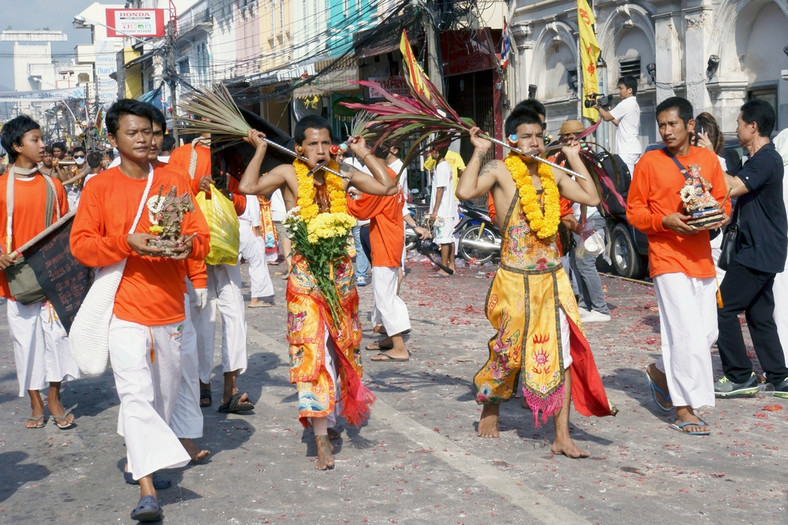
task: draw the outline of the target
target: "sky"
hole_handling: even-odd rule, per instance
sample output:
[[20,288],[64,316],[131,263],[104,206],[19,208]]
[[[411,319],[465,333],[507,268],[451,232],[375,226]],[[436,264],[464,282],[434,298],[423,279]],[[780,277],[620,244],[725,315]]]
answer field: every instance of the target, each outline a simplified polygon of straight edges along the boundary
[[[73,17],[97,1],[93,0],[5,0],[0,19],[0,29],[29,30],[41,29],[60,30],[67,34],[68,41],[52,43],[52,57],[67,61],[69,55],[75,55],[75,45],[90,43],[90,29],[74,29],[72,23]],[[13,42],[0,42],[0,71],[7,73],[0,75],[0,91],[9,91],[13,89],[12,57],[13,47]],[[197,0],[175,0],[177,12],[182,12]],[[125,4],[124,0],[113,0],[102,3],[113,4]],[[7,8],[6,4],[13,4],[13,8]]]

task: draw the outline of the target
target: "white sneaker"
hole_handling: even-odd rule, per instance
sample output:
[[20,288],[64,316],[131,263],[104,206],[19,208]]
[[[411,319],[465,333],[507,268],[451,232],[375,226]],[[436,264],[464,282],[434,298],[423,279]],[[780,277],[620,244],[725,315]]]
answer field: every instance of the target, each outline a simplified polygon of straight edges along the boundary
[[604,322],[610,322],[611,318],[610,314],[604,314],[600,312],[591,310],[587,315],[583,315],[581,310],[581,320],[583,323]]

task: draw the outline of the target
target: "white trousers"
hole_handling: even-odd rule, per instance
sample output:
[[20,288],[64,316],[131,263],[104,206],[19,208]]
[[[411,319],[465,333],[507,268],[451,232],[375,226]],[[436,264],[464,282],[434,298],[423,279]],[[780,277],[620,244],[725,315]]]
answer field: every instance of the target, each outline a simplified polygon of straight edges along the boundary
[[[337,416],[341,411],[341,394],[337,374],[337,365],[335,364],[336,356],[336,352],[327,327],[325,327],[324,332],[325,341],[324,342],[324,360],[325,366],[334,386],[336,403],[334,409],[326,418],[328,427],[334,427],[337,423]],[[314,417],[309,418],[310,425],[313,425]]]
[[168,424],[176,403],[181,376],[181,366],[180,351],[183,322],[151,327],[118,319],[113,315],[110,323],[109,342],[109,353],[117,390],[121,402],[117,432],[125,438],[128,467],[135,480],[161,469],[182,467],[191,459]]
[[774,303],[775,303],[773,316],[776,324],[781,345],[785,355],[786,363],[788,363],[788,266],[786,270],[775,276],[773,287]]
[[8,298],[6,302],[9,331],[12,339],[19,390],[19,397],[24,397],[28,390],[43,390],[52,382],[61,382],[79,378],[79,369],[70,352],[67,335],[49,302],[40,302],[29,305],[24,305]]
[[374,266],[372,276],[374,305],[373,306],[373,323],[377,325],[382,323],[386,329],[387,334],[392,335],[399,334],[411,328],[408,310],[403,300],[397,294],[399,267],[384,267]]
[[681,273],[670,273],[655,277],[654,282],[659,308],[662,357],[656,363],[657,368],[666,374],[669,391],[674,406],[690,406],[696,408],[715,405],[711,353],[711,347],[718,335],[715,278],[702,279],[689,277]]
[[185,294],[185,306],[186,318],[183,324],[180,349],[181,359],[181,378],[176,399],[175,407],[170,420],[170,427],[178,438],[186,438],[195,439],[203,436],[203,416],[199,403],[199,397],[197,339],[196,333],[191,318],[189,295]]
[[266,260],[265,249],[264,243],[261,237],[255,235],[253,230],[251,224],[245,221],[240,221],[239,263],[241,257],[245,258],[249,264],[249,273],[250,279],[251,297],[256,298],[269,297],[274,295],[274,289]]
[[198,362],[199,381],[209,383],[213,366],[216,317],[218,311],[222,320],[222,340],[221,347],[223,372],[237,371],[240,375],[247,369],[246,323],[244,313],[244,302],[241,290],[241,276],[239,267],[230,265],[207,265],[207,284],[208,304],[201,312],[192,311],[193,324],[197,334]]

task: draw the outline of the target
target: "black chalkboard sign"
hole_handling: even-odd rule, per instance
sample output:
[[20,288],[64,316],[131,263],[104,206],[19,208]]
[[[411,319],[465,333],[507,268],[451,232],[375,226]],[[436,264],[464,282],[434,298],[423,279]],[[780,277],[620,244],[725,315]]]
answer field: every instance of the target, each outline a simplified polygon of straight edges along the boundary
[[93,270],[82,265],[75,259],[70,250],[69,239],[74,216],[65,221],[32,246],[24,250],[24,258],[33,270],[41,287],[54,308],[64,328],[69,332],[72,323],[93,281]]

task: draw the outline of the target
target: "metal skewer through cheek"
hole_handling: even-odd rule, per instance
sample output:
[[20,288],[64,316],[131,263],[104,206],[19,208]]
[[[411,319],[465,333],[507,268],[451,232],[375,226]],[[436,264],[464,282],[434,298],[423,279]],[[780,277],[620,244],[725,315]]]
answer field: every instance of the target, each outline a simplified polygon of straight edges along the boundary
[[[307,158],[286,147],[279,144],[269,139],[263,137],[263,141],[279,150],[292,156],[295,158],[307,163],[309,162]],[[311,176],[317,171],[321,169],[336,175],[345,180],[350,180],[350,177],[347,176],[327,167],[323,164],[320,164],[309,171],[309,176]]]
[[535,152],[525,152],[516,147],[495,138],[485,135],[484,137],[492,142],[507,148],[522,155],[528,156],[537,161],[548,165],[552,167],[563,171],[570,175],[574,176],[583,180],[588,180],[585,176],[565,167],[538,156],[533,153]]

